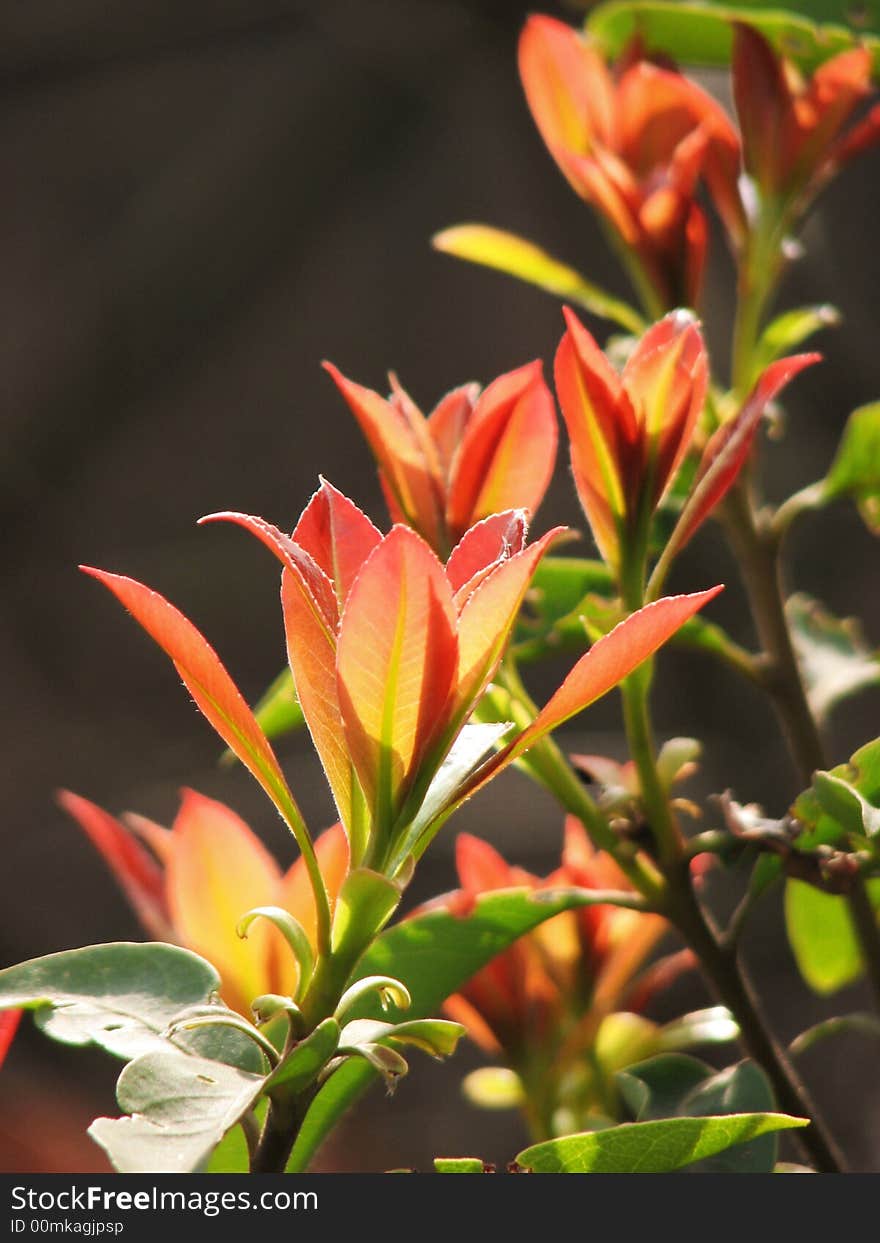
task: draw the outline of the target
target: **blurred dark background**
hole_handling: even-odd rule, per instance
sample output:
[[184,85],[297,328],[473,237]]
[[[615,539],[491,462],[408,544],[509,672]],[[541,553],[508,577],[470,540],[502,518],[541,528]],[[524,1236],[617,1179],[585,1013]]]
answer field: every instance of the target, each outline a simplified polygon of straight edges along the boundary
[[[319,0],[45,1],[4,7],[0,45],[4,195],[0,203],[3,409],[0,470],[5,589],[0,607],[3,705],[1,963],[141,932],[92,849],[53,803],[53,790],[65,785],[116,811],[132,808],[169,823],[183,783],[229,801],[287,862],[293,855],[284,831],[246,773],[218,771],[216,738],[189,705],[165,659],[107,596],[75,571],[80,560],[131,574],[166,592],[209,635],[249,698],[259,695],[283,662],[275,569],[263,552],[231,528],[196,529],[198,515],[226,507],[258,513],[289,529],[323,473],[379,519],[384,511],[368,452],[318,363],[329,356],[353,377],[380,389],[391,367],[427,408],[454,383],[493,376],[539,355],[549,362],[562,328],[558,305],[536,291],[432,253],[429,234],[459,220],[483,220],[531,236],[615,291],[626,290],[589,214],[558,175],[529,120],[515,73],[515,42],[527,6],[505,0]],[[768,491],[779,498],[823,473],[848,410],[880,393],[876,300],[880,253],[875,243],[880,154],[850,169],[824,198],[784,294],[789,304],[830,299],[844,312],[844,327],[822,342],[829,360],[792,390],[788,436],[766,452]],[[113,1113],[116,1064],[43,1041],[25,1024],[0,1078],[0,1170],[99,1170],[104,1159],[83,1133],[95,1113]],[[520,1128],[506,1115],[481,1115],[458,1099],[457,1082],[480,1058],[468,1050],[443,1069],[417,1057],[393,1103],[374,1091],[324,1153],[321,1168],[429,1167],[433,1154],[473,1153],[504,1162],[520,1145]],[[705,736],[707,758],[695,792],[727,788],[780,813],[797,787],[764,702],[704,658],[670,654],[662,664],[657,711],[661,733]],[[436,843],[414,886],[415,899],[453,886],[452,843],[459,827],[484,834],[524,866],[546,872],[559,854],[561,820],[553,805],[514,772],[466,807]],[[860,611],[877,642],[876,545],[844,507],[805,523],[795,542],[791,580],[842,614]],[[854,1037],[819,1047],[804,1068],[858,1169],[880,1165],[876,1051]],[[815,1017],[865,1004],[859,988],[820,1003],[799,983],[770,899],[748,934],[747,949],[780,1033],[787,1039]],[[719,537],[704,532],[677,573],[677,586],[731,585],[712,613],[750,641],[748,610]],[[317,762],[301,736],[280,745],[296,794],[315,827],[333,814]],[[869,693],[837,713],[828,743],[834,761],[877,733],[878,695]],[[617,704],[610,698],[577,722],[565,740],[579,750],[621,752]],[[706,299],[711,339],[723,368],[730,269],[718,243]],[[583,524],[561,459],[556,483],[536,525]],[[659,1015],[706,1002],[694,980],[664,998]],[[563,672],[547,668],[534,685],[543,695]],[[729,886],[715,878],[712,891],[722,905]]]

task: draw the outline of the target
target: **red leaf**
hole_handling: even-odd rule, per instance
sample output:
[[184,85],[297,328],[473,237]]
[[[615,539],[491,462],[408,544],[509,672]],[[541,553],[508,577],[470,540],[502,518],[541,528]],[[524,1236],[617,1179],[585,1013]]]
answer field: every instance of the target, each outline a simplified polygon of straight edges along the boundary
[[0,1011],[0,1066],[2,1066],[15,1035],[23,1013],[22,1009]]
[[446,510],[447,524],[454,538],[482,519],[511,508],[524,508],[533,516],[544,496],[554,469],[558,435],[553,399],[543,379],[541,361],[536,361],[498,378],[483,391],[470,416],[452,463]]
[[382,538],[381,533],[358,507],[322,477],[321,483],[300,518],[292,537],[294,544],[306,551],[335,586],[337,598],[341,609],[356,577],[366,559]]
[[500,564],[470,594],[461,610],[458,623],[459,665],[458,705],[460,711],[468,711],[496,671],[524,598],[539,562],[553,542],[567,530],[563,526],[552,530],[538,541]]
[[734,23],[734,38],[732,58],[732,73],[735,102],[743,140],[744,161],[747,169],[766,191],[777,189],[782,183],[793,156],[792,96],[783,72],[782,64],[769,43],[758,31],[743,23]]
[[324,367],[331,376],[358,422],[379,465],[383,480],[400,512],[435,547],[443,543],[442,487],[436,450],[424,418],[409,399],[403,400],[399,390],[395,401],[387,401],[371,390],[348,380],[333,364],[325,363]]
[[240,526],[255,536],[273,553],[284,566],[296,572],[328,627],[334,629],[338,622],[339,608],[332,580],[311,554],[272,524],[260,517],[231,511],[222,511],[199,518],[199,525],[220,521],[226,521]]
[[74,819],[103,857],[149,935],[158,940],[173,939],[166,899],[162,867],[119,821],[95,804],[69,791],[62,790],[56,795],[58,804]]
[[695,482],[664,553],[665,561],[678,554],[732,486],[749,456],[758,427],[767,405],[800,371],[821,359],[821,355],[813,353],[783,358],[766,368],[738,414],[716,431],[707,443]]
[[453,592],[458,592],[472,581],[475,576],[482,574],[497,562],[523,550],[527,531],[527,520],[523,510],[513,509],[491,516],[472,526],[465,534],[453,550],[446,564],[446,574]]
[[440,467],[443,477],[448,480],[453,458],[480,393],[480,385],[473,383],[457,387],[440,400],[428,418],[428,428],[437,453]]
[[720,585],[703,592],[664,598],[646,606],[627,618],[601,639],[581,658],[530,726],[486,763],[456,797],[456,804],[471,795],[546,734],[589,706],[615,687],[658,650],[680,627],[724,588]]

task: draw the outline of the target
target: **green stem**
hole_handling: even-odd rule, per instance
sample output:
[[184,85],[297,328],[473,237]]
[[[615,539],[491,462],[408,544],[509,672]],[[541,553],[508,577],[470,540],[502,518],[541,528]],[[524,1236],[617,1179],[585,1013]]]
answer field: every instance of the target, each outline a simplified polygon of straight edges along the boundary
[[668,309],[664,304],[638,258],[630,246],[623,241],[616,229],[606,223],[602,217],[597,217],[602,227],[607,243],[618,259],[628,276],[648,321],[652,323],[662,318]]
[[737,290],[737,302],[733,331],[731,362],[732,388],[736,395],[743,399],[752,386],[758,344],[764,314],[772,299],[784,265],[783,243],[785,223],[773,206],[764,204],[739,266]]
[[[263,1128],[251,1160],[251,1173],[283,1173],[316,1090],[315,1085],[293,1096],[287,1096],[282,1086],[271,1098]],[[352,972],[366,945],[349,948],[344,954],[331,952],[318,958],[307,992],[301,1003],[302,1030],[309,1033],[335,1012]],[[296,1046],[297,1035],[292,1028],[282,1058]]]
[[331,915],[329,898],[310,834],[297,805],[285,786],[278,791],[277,804],[300,849],[303,862],[306,868],[316,907],[316,947],[319,955],[328,954],[330,949],[331,929]]
[[[661,875],[647,861],[637,856],[630,844],[621,841],[591,797],[569,761],[553,738],[545,737],[527,752],[527,765],[531,772],[554,796],[566,811],[578,818],[584,826],[594,846],[609,853],[637,890],[650,902],[655,903],[662,895],[664,886]],[[535,718],[538,710],[528,693],[512,660],[507,658],[498,676],[511,698],[510,715],[516,718],[515,723],[525,727]]]
[[671,808],[666,790],[659,776],[648,702],[650,670],[643,666],[622,683],[625,726],[630,752],[638,773],[642,803],[652,832],[656,842],[661,863],[668,866],[680,857],[683,849],[683,837]]

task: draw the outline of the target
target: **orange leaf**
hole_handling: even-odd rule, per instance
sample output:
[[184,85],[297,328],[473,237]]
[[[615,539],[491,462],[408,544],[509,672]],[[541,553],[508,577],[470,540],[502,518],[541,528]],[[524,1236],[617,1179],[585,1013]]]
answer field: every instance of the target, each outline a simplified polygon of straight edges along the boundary
[[520,38],[518,55],[520,75],[532,115],[546,145],[555,157],[561,148],[586,155],[595,137],[606,142],[615,126],[614,89],[610,74],[598,53],[570,26],[553,18],[534,15],[527,21]]
[[672,481],[690,446],[696,424],[704,405],[708,382],[708,367],[705,347],[693,315],[685,311],[675,311],[664,317],[645,334],[624,367],[621,380],[632,402],[646,444],[647,456],[653,459],[653,503],[657,502]]
[[[224,1001],[246,1015],[253,997],[265,992],[290,991],[296,984],[296,968],[290,955],[283,959],[274,952],[280,948],[278,932],[263,920],[251,927],[246,941],[238,936],[235,928],[243,915],[256,906],[277,905],[281,871],[267,850],[246,824],[226,806],[186,789],[172,831],[174,841],[167,868],[167,891],[174,927],[185,945],[210,960],[222,974]],[[281,972],[274,971],[276,961],[286,964]]]
[[214,650],[190,621],[162,596],[135,580],[82,565],[82,570],[102,583],[113,593],[172,660],[196,704],[224,741],[264,788],[295,835],[306,832],[302,816],[288,788],[273,750],[247,704]]
[[664,598],[646,606],[627,618],[601,639],[580,659],[532,724],[511,745],[514,756],[520,755],[535,741],[590,705],[616,686],[659,649],[680,627],[724,588],[720,585],[702,592]]
[[396,525],[369,558],[350,593],[341,621],[337,655],[337,689],[349,752],[368,800],[375,811],[375,826],[381,832],[389,828],[424,755],[446,724],[458,667],[453,598],[443,567],[426,543],[409,528]]
[[335,634],[325,626],[301,577],[295,570],[288,568],[283,573],[281,594],[288,656],[301,708],[333,793],[341,820],[351,831],[354,797],[352,764],[345,742],[344,728],[337,691],[337,642]]
[[226,521],[240,526],[251,533],[271,551],[284,566],[296,572],[311,597],[324,625],[334,630],[338,622],[339,610],[332,579],[308,551],[263,518],[232,511],[222,511],[199,518],[199,525],[220,521]]

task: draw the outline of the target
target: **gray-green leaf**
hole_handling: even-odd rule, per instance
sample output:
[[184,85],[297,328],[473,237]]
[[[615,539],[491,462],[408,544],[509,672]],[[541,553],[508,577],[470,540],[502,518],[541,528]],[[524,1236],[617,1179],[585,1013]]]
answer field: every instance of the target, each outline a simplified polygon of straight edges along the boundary
[[99,1118],[91,1126],[88,1133],[106,1151],[116,1170],[125,1173],[183,1173],[199,1171],[226,1133],[246,1114],[260,1096],[264,1078],[222,1064],[178,1053],[166,1051],[148,1054],[130,1063],[121,1073],[117,1087],[118,1106],[131,1116],[117,1119]]
[[74,949],[31,960],[0,971],[0,1008],[22,1007],[38,1011],[38,1022],[48,1036],[71,1045],[95,1044],[114,1055],[128,1060],[153,1050],[168,1049],[168,1041],[161,1035],[173,1019],[187,1007],[208,1002],[220,987],[220,977],[212,965],[192,952],[170,944],[125,942]]
[[838,619],[808,595],[799,592],[786,602],[786,611],[811,710],[821,723],[834,705],[872,685],[880,684],[880,657],[870,649],[857,619]]

